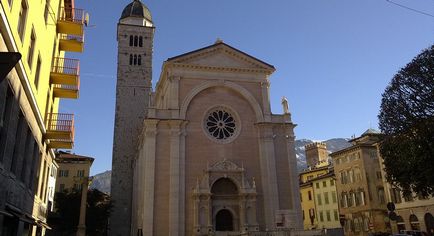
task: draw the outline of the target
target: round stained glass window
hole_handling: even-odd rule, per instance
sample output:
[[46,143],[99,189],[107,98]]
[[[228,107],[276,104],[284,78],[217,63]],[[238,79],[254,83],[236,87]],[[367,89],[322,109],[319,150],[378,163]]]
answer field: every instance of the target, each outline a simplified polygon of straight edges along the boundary
[[209,137],[216,141],[223,143],[229,142],[233,140],[237,136],[239,129],[239,122],[236,116],[229,109],[221,107],[217,107],[212,109],[207,113],[205,118],[204,125],[205,130]]

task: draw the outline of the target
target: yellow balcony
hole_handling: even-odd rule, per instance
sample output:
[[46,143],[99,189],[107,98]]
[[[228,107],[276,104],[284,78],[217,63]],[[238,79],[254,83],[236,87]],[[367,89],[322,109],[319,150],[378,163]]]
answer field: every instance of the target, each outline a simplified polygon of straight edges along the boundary
[[59,33],[75,35],[83,35],[84,30],[83,29],[85,24],[87,24],[87,20],[88,16],[83,9],[79,9],[68,7],[62,7],[61,10],[58,21],[57,22],[57,32]]
[[55,84],[53,87],[53,93],[54,97],[62,98],[77,99],[79,96],[79,86],[71,85]]
[[70,85],[78,87],[79,85],[79,73],[80,69],[79,64],[79,60],[75,59],[63,58],[56,57],[55,59],[54,57],[53,65],[50,74],[50,82],[51,84],[62,85]]
[[48,122],[46,134],[44,136],[45,140],[49,141],[48,147],[51,148],[72,149],[74,140],[74,114],[52,113],[48,117]]
[[59,50],[73,52],[83,52],[84,48],[84,35],[78,35],[64,34],[60,34],[59,45]]

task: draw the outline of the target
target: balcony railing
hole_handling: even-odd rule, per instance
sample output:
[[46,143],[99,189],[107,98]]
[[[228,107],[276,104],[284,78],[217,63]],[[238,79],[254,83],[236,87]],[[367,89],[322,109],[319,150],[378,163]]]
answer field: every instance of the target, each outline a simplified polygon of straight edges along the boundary
[[71,85],[78,86],[79,82],[79,75],[80,69],[79,64],[79,60],[74,59],[62,58],[56,57],[55,59],[54,57],[53,65],[51,69],[50,78],[50,84]]
[[73,8],[67,7],[62,7],[61,9],[61,13],[59,17],[59,20],[62,21],[71,22],[79,24],[84,24],[85,16],[85,11],[82,9]]
[[88,18],[88,14],[85,14],[85,11],[82,9],[71,8],[67,7],[62,7],[61,10],[57,24],[57,31],[58,33],[62,33],[76,35],[83,35],[84,30],[83,29],[83,28],[85,24],[87,25]]
[[80,35],[66,34],[60,34],[59,46],[59,50],[73,52],[83,52],[84,48],[84,34]]
[[47,131],[45,137],[47,139],[50,141],[49,148],[67,148],[67,149],[71,148],[74,141],[74,114],[54,113],[50,113],[48,120]]
[[60,74],[73,75],[78,76],[79,74],[79,60],[77,59],[62,58],[56,57],[54,60],[53,66],[51,72]]
[[62,98],[66,98],[77,99],[79,95],[79,82],[77,85],[59,84],[55,84],[53,87],[53,95],[56,97]]

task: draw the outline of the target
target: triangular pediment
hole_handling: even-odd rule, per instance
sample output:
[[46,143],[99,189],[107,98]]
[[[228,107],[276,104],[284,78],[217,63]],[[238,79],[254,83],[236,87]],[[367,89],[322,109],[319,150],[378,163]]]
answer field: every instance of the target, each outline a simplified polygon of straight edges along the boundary
[[190,52],[174,57],[168,59],[167,62],[177,64],[178,64],[207,67],[220,68],[246,69],[259,70],[271,73],[275,70],[273,66],[262,61],[241,51],[230,46],[222,42],[218,42],[212,45]]

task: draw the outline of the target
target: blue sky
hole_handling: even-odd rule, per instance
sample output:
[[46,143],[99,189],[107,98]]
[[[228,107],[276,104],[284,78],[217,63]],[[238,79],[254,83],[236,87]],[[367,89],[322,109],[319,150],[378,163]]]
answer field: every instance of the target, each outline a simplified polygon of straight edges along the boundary
[[[153,72],[153,83],[154,87],[160,74],[162,62],[168,58],[212,44],[217,38],[276,67],[277,71],[271,76],[271,104],[273,113],[281,113],[280,98],[285,95],[288,99],[294,123],[298,124],[295,130],[297,138],[323,140],[331,138],[357,136],[370,127],[377,128],[379,107],[382,93],[394,74],[422,50],[434,43],[434,18],[399,7],[384,0],[260,0],[186,0],[182,1],[166,0],[143,0],[151,11],[156,30],[154,41]],[[78,154],[96,157],[91,173],[96,174],[111,168],[115,96],[117,52],[116,29],[121,12],[131,0],[76,0],[76,7],[86,9],[90,14],[90,24],[85,33],[85,52],[81,54],[71,53],[67,56],[80,59],[81,81],[80,98],[76,100],[61,100],[61,111],[75,114],[76,134],[75,146],[72,151]],[[434,0],[392,0],[397,3],[434,15]]]

